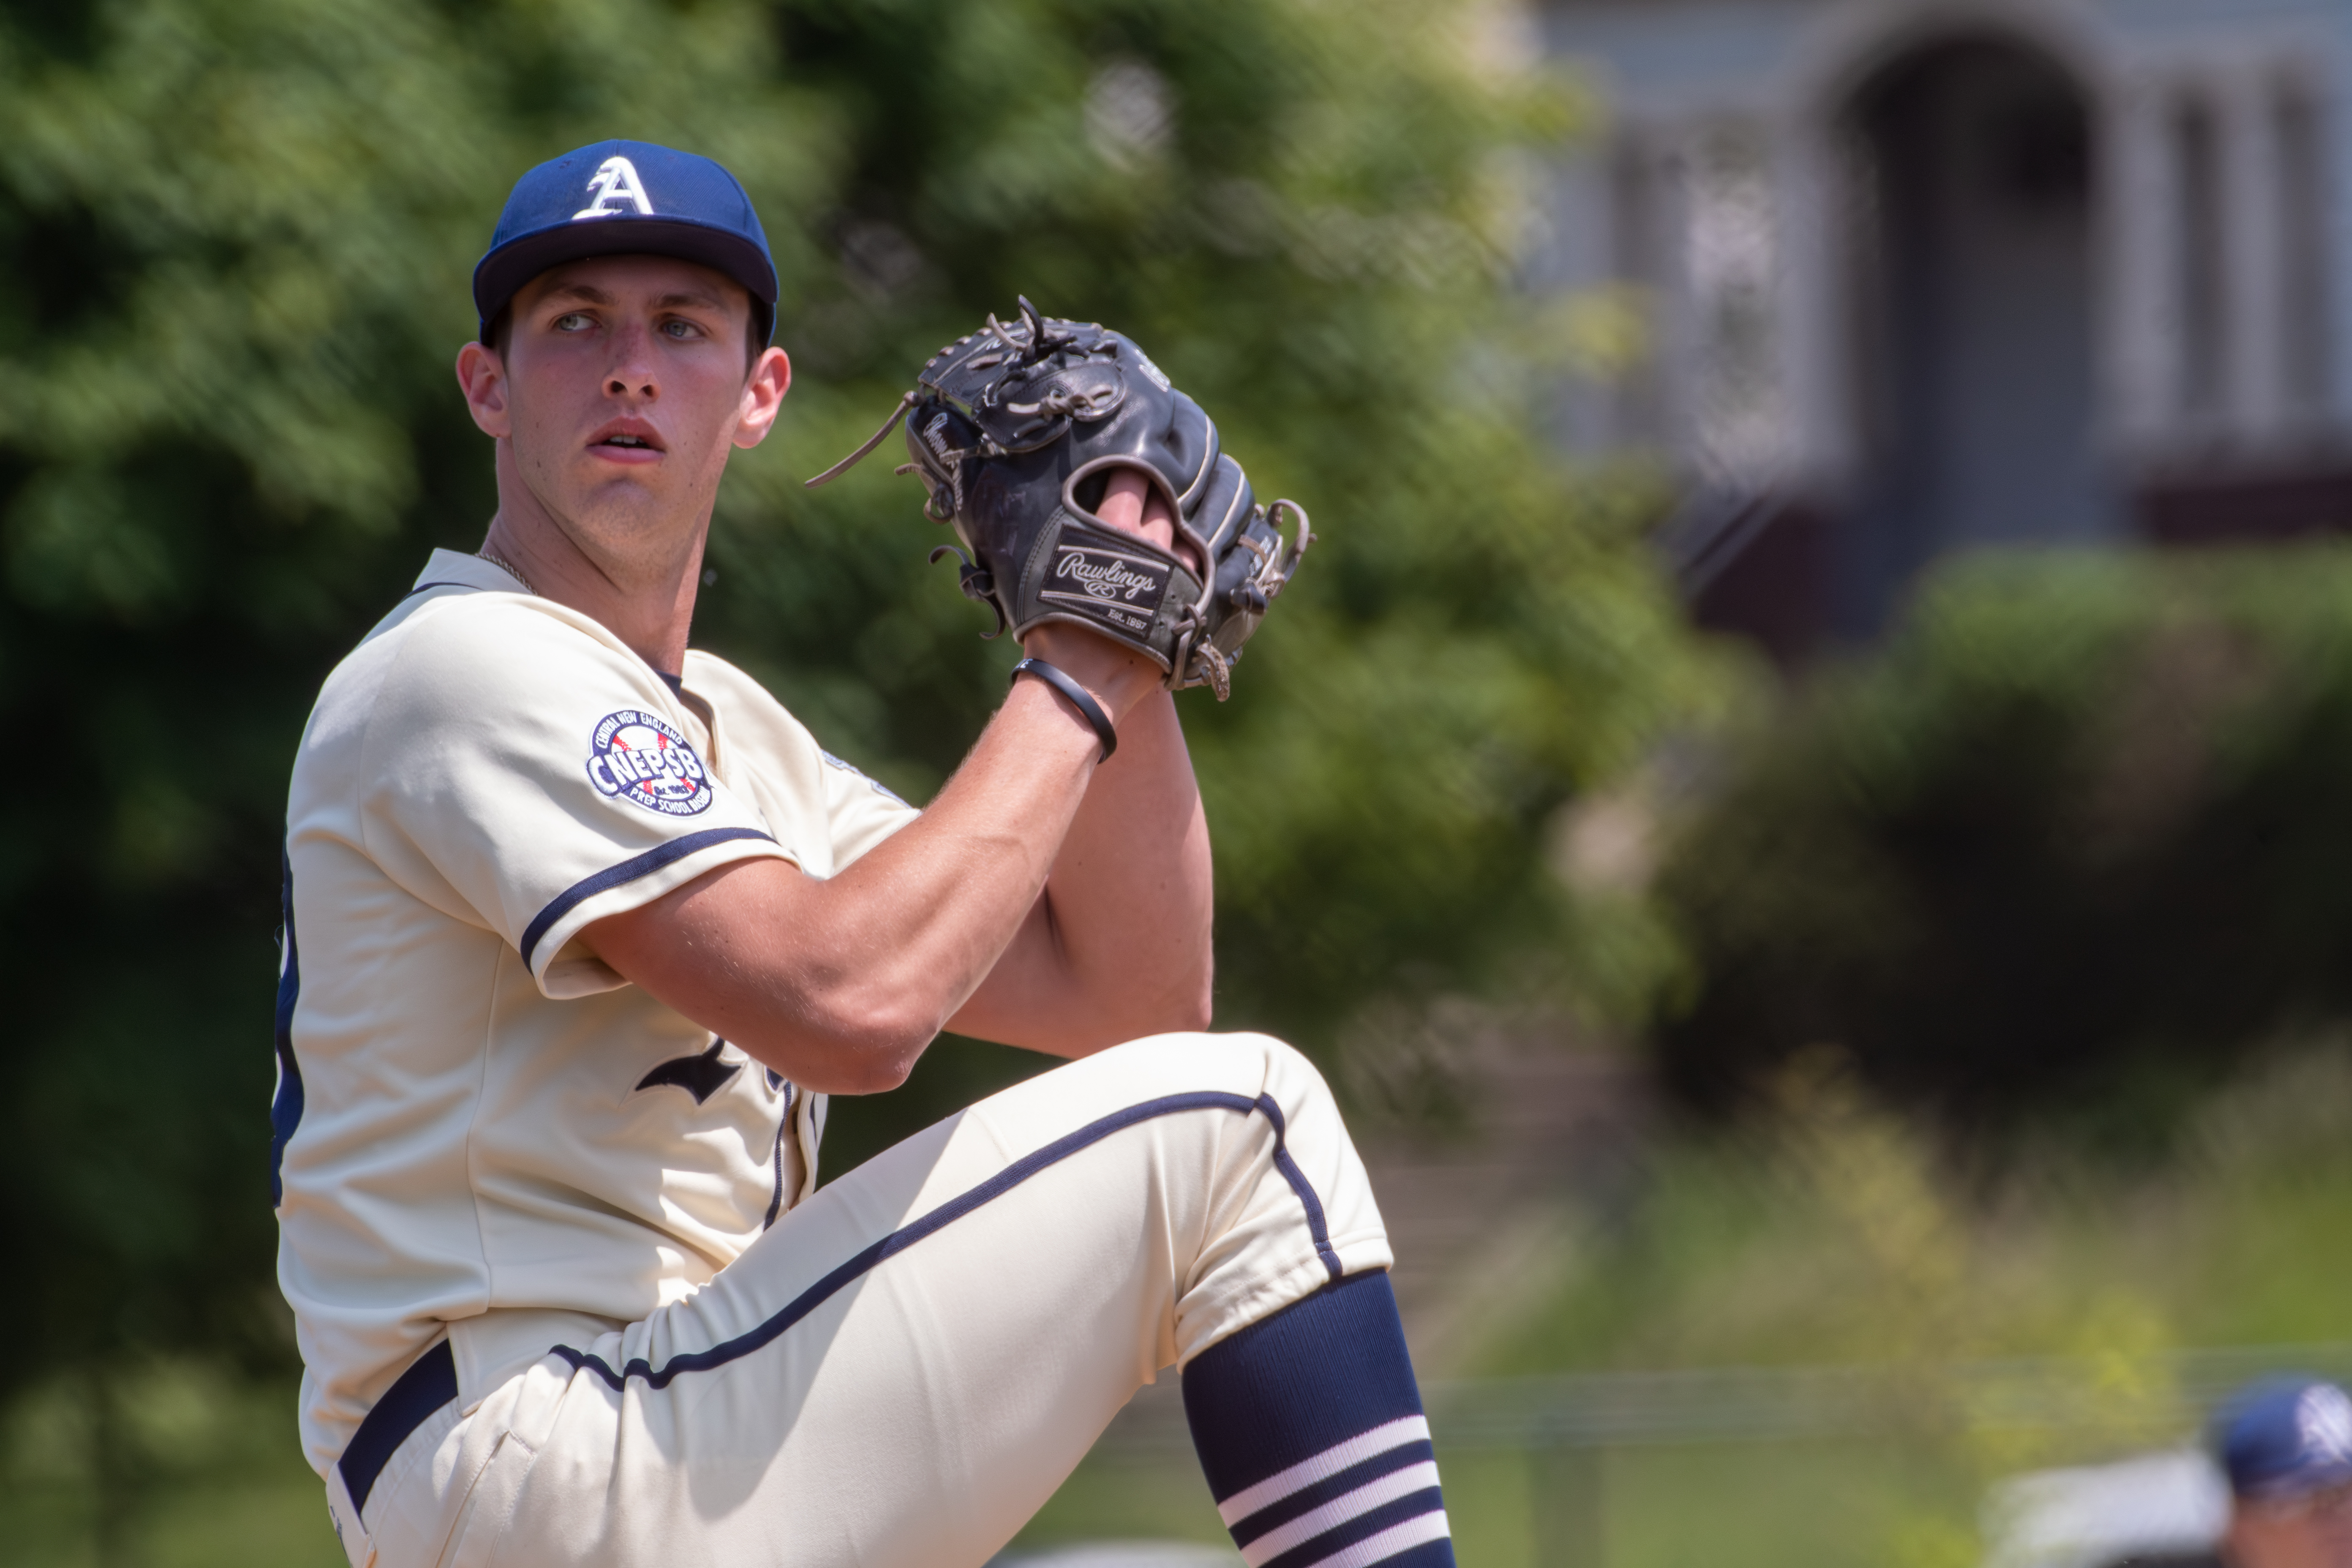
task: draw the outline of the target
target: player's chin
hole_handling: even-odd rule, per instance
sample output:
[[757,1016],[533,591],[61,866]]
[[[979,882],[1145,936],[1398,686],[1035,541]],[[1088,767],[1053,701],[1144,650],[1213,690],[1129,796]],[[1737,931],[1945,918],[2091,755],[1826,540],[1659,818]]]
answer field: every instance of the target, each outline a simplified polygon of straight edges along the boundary
[[581,488],[572,515],[583,532],[606,545],[614,547],[693,528],[698,520],[698,509],[683,503],[669,486],[646,485],[626,477]]

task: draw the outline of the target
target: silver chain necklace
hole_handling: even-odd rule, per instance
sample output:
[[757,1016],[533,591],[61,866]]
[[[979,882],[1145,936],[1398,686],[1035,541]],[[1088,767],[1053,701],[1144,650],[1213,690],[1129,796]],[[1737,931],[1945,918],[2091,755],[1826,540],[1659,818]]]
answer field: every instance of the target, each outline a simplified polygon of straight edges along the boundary
[[487,544],[476,552],[478,556],[504,571],[523,585],[525,591],[535,595],[537,592],[524,574],[510,563],[493,551]]

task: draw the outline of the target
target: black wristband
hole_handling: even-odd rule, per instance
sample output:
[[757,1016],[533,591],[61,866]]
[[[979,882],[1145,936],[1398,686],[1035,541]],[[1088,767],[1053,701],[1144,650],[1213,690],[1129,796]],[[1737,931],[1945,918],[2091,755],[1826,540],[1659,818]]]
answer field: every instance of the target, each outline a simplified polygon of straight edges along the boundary
[[1107,762],[1116,750],[1118,738],[1111,720],[1092,696],[1074,679],[1046,661],[1034,658],[1024,658],[1012,668],[1011,679],[1014,683],[1024,674],[1033,675],[1046,682],[1071,702],[1097,732],[1101,748],[1098,763]]

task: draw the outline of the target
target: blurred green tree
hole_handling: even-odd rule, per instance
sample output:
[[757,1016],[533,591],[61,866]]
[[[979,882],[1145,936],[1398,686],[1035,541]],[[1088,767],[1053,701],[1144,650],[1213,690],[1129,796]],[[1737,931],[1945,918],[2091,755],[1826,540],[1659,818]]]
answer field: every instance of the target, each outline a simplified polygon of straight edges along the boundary
[[1888,649],[1823,678],[1728,744],[1708,795],[1676,835],[1660,881],[1663,905],[1688,939],[1699,981],[1685,1009],[1659,1032],[1663,1069],[1688,1100],[1737,1105],[1792,1057],[1823,1043],[1842,1047],[1876,1092],[1980,1131],[2059,1118],[2077,1134],[2137,1152],[2160,1144],[2208,1089],[2279,1038],[2352,1017],[2352,552],[2324,544],[2189,554],[2031,552],[1979,556],[1945,567]]
[[1579,485],[1534,430],[1561,336],[1510,287],[1528,153],[1575,132],[1582,100],[1552,78],[1477,66],[1475,9],[1445,0],[565,0],[466,5],[381,0],[122,0],[0,7],[0,701],[13,731],[58,754],[0,838],[0,902],[18,1002],[5,1041],[5,1247],[21,1287],[0,1295],[0,1332],[40,1353],[6,1362],[0,1387],[33,1373],[191,1344],[282,1365],[264,1167],[278,857],[286,765],[317,682],[410,580],[428,545],[475,546],[493,504],[485,447],[466,420],[446,366],[473,325],[466,279],[509,184],[524,166],[597,136],[631,135],[697,148],[737,170],[765,216],[785,284],[780,338],[801,369],[779,437],[738,464],[722,499],[698,638],[762,675],[829,742],[919,799],[945,775],[1001,693],[1011,650],[968,642],[982,617],[920,560],[937,534],[883,463],[813,496],[796,483],[860,439],[935,347],[1025,291],[1048,311],[1116,321],[1211,407],[1262,492],[1307,502],[1327,536],[1222,706],[1186,702],[1220,849],[1223,1024],[1277,1026],[1320,1047],[1371,1000],[1482,984],[1556,947],[1572,915],[1536,852],[1545,819],[1692,700],[1705,679],[1636,537],[1644,499],[1633,488]]

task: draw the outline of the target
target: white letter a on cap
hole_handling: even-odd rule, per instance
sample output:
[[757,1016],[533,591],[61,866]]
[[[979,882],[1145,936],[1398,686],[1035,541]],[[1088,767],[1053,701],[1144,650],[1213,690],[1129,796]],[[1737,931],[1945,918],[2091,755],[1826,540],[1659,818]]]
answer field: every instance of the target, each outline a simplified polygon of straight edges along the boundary
[[623,211],[620,203],[632,203],[637,215],[653,216],[655,210],[644,189],[639,176],[629,158],[615,155],[604,161],[586,186],[597,195],[590,205],[573,215],[574,220],[617,216]]

